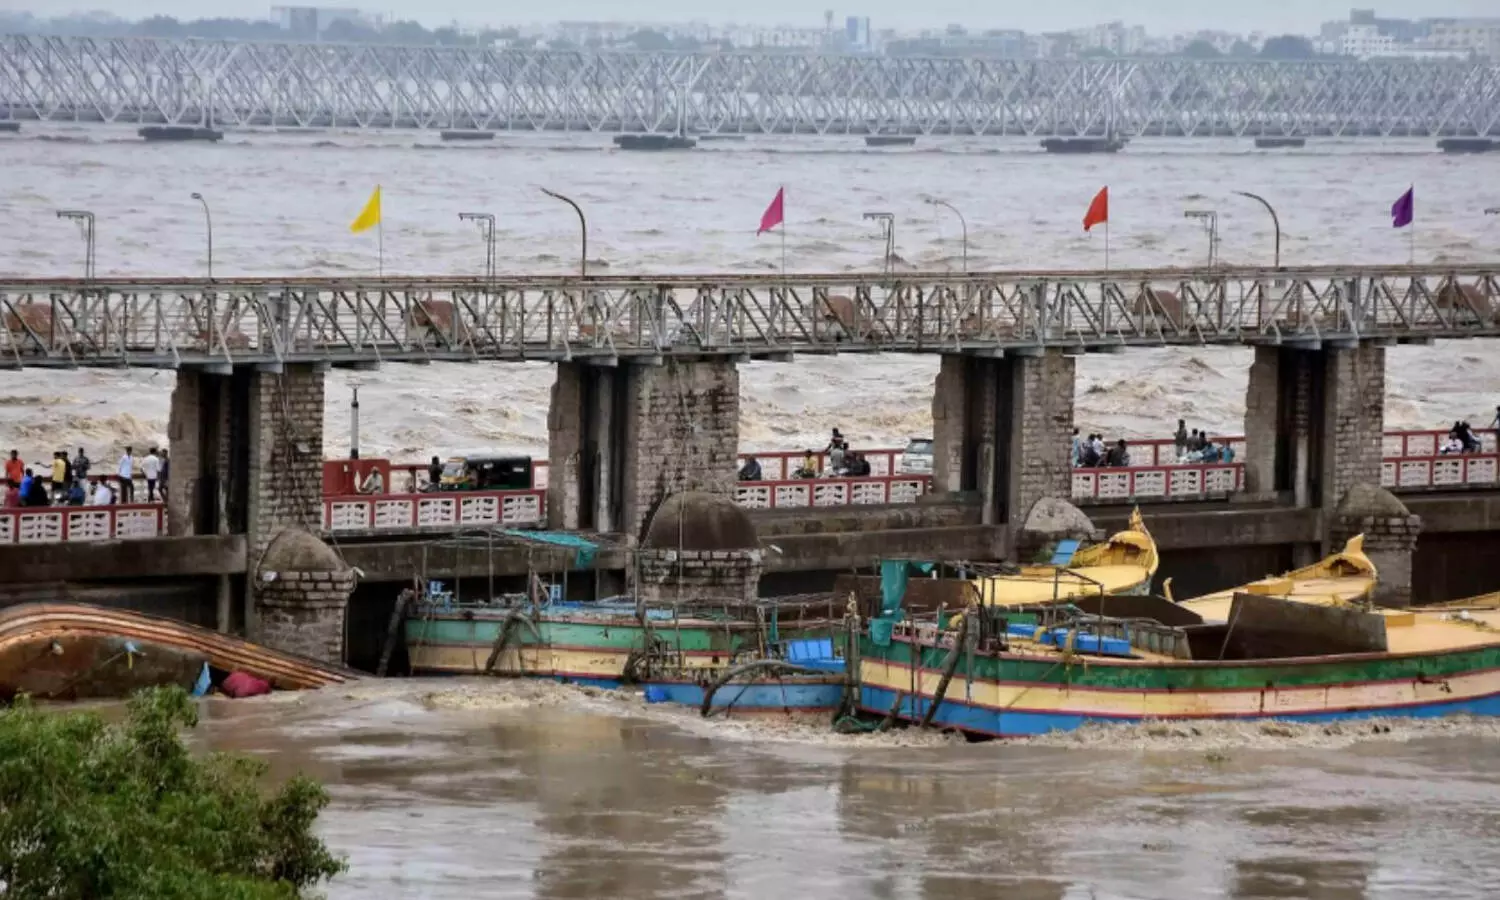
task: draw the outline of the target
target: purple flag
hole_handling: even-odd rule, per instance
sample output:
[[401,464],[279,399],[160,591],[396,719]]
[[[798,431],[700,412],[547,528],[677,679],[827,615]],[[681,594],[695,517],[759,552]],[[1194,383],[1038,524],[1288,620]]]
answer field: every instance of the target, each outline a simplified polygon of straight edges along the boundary
[[1410,188],[1391,206],[1392,223],[1394,228],[1402,228],[1412,224],[1414,216],[1414,188]]

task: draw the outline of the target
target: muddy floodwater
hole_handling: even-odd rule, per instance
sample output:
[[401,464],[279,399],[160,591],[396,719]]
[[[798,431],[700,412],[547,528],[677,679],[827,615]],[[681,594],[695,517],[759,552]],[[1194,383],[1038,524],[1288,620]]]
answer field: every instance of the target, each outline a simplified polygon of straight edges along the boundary
[[644,705],[635,695],[525,682],[413,679],[240,701],[209,700],[195,741],[268,757],[277,777],[301,769],[328,784],[334,801],[321,820],[321,832],[352,866],[328,891],[330,898],[908,898],[1043,900],[1067,898],[1309,898],[1315,900],[1500,897],[1500,725],[1485,721],[1359,723],[1336,726],[1220,725],[1101,729],[1035,741],[979,744],[911,731],[845,737],[814,726],[704,721],[684,711]]

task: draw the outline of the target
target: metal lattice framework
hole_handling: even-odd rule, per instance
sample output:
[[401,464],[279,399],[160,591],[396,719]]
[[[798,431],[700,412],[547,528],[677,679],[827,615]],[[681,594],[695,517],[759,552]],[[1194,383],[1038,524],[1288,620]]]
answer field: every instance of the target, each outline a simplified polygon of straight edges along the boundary
[[419,279],[0,281],[0,362],[18,366],[197,365],[303,362],[366,364],[380,361],[592,359],[605,363],[679,355],[767,355],[800,352],[1035,352],[1042,347],[1107,350],[1137,345],[1394,341],[1500,335],[1500,265],[1449,267],[1163,270],[970,274],[723,276],[481,279]]
[[11,36],[0,38],[0,113],[22,119],[234,126],[400,127],[508,130],[674,131],[680,110],[688,130],[701,133],[853,133],[1083,135],[1113,129],[1127,135],[1500,135],[1500,65],[1453,62],[1324,62],[1199,61],[1174,59],[1028,61],[738,53],[670,54]]

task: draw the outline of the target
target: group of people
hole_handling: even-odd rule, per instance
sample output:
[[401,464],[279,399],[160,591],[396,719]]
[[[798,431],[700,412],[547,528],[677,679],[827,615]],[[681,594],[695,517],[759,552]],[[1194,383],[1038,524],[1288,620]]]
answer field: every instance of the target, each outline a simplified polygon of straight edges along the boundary
[[27,507],[105,505],[134,503],[136,498],[135,481],[138,477],[146,482],[146,502],[166,501],[169,463],[168,451],[154,447],[143,457],[137,458],[128,445],[117,463],[114,478],[92,473],[93,463],[82,447],[71,459],[66,451],[55,451],[49,465],[29,467],[25,465],[17,450],[12,449],[5,463],[3,507]]
[[1177,464],[1190,464],[1232,462],[1235,456],[1234,448],[1227,443],[1215,443],[1209,436],[1206,430],[1193,429],[1189,432],[1183,419],[1179,419],[1173,438]]
[[[820,454],[811,448],[807,449],[801,463],[790,477],[797,479],[810,479],[822,477],[869,477],[872,473],[871,464],[863,454],[850,449],[847,441],[838,428],[833,428],[830,440],[822,454],[827,456],[827,468],[823,467],[819,458]],[[759,462],[754,456],[749,456],[738,472],[738,481],[753,482],[765,480],[763,470]]]
[[[1479,453],[1482,449],[1482,444],[1467,421],[1456,421],[1448,434],[1445,442],[1440,449],[1440,455],[1471,453]],[[1497,420],[1500,420],[1500,409],[1497,409]]]
[[1105,444],[1102,434],[1092,433],[1085,437],[1081,437],[1078,429],[1074,427],[1071,448],[1072,467],[1076,468],[1127,467],[1131,465],[1127,442],[1122,438],[1110,445]]

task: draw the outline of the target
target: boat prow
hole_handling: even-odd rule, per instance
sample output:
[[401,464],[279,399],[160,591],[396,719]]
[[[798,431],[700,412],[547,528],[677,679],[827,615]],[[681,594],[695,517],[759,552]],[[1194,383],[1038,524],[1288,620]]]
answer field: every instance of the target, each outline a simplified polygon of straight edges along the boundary
[[1364,535],[1356,535],[1348,540],[1343,548],[1312,564],[1281,575],[1268,577],[1233,588],[1182,601],[1181,606],[1198,614],[1206,621],[1228,622],[1235,594],[1246,594],[1271,597],[1318,606],[1344,606],[1368,602],[1378,582],[1377,568],[1363,551]]
[[1066,603],[1083,597],[1147,593],[1160,562],[1157,547],[1137,508],[1133,510],[1126,528],[1100,543],[1069,551],[1067,543],[1062,543],[1052,561],[1046,564],[1023,566],[1018,572],[977,579],[974,585],[981,601],[986,606],[1017,607],[1053,603]]

